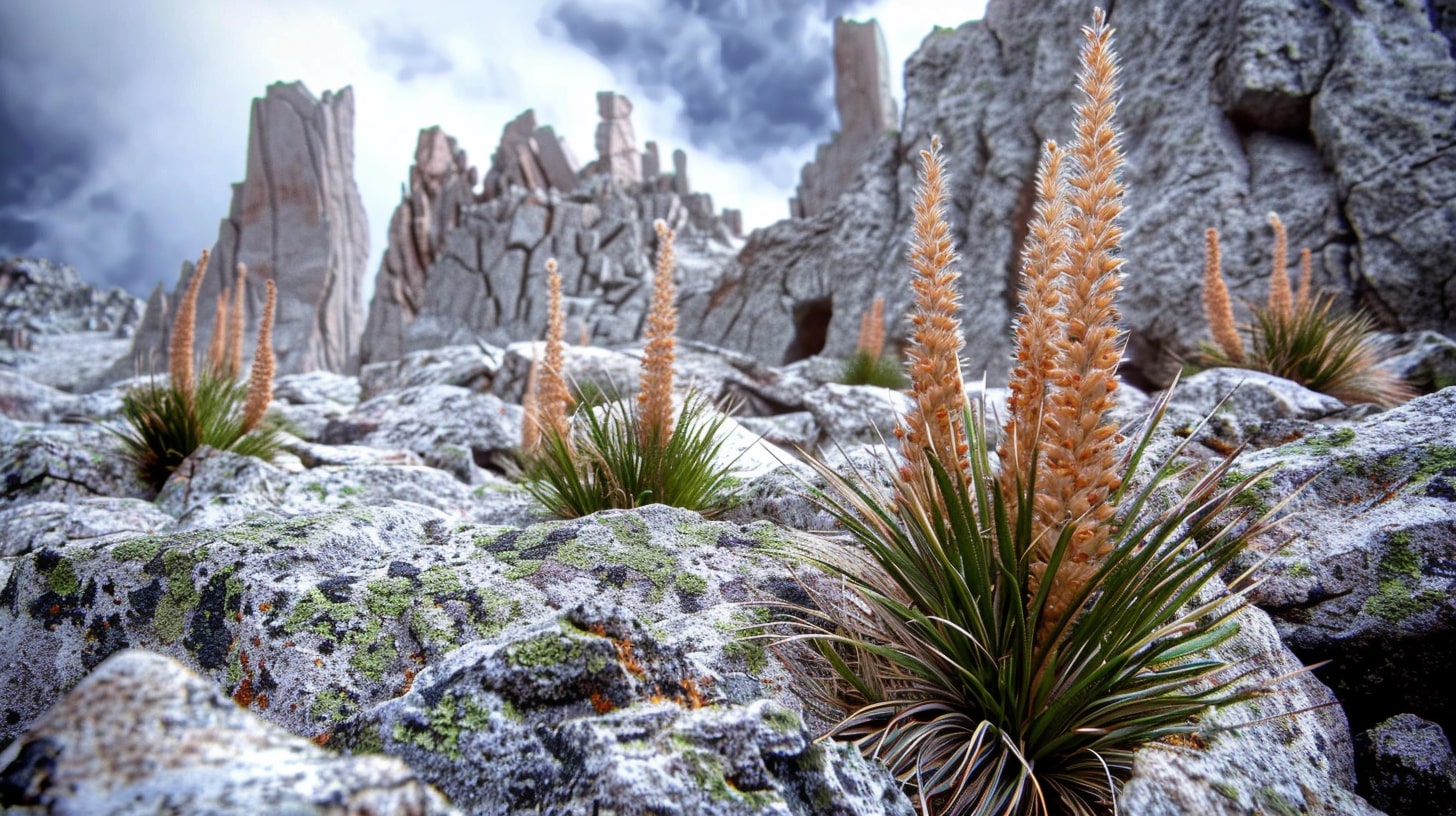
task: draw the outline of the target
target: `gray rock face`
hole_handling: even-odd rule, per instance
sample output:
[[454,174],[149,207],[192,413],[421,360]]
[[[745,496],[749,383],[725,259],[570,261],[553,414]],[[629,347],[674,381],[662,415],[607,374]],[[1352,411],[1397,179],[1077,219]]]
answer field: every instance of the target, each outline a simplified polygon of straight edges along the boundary
[[1456,555],[1456,447],[1451,444],[1450,428],[1456,420],[1456,389],[1449,388],[1359,423],[1310,432],[1298,441],[1244,455],[1237,466],[1246,475],[1277,465],[1249,499],[1255,506],[1272,507],[1309,482],[1291,501],[1281,532],[1255,545],[1260,551],[1275,553],[1251,599],[1274,616],[1284,640],[1305,662],[1332,661],[1319,675],[1334,688],[1358,730],[1395,714],[1409,712],[1443,723],[1456,717],[1456,703],[1442,679],[1455,669],[1456,593],[1452,593],[1451,566]]
[[[141,315],[142,301],[121,289],[101,292],[83,281],[73,267],[45,260],[15,257],[0,261],[0,332],[22,331],[26,335],[84,332],[111,332],[124,335],[133,330]],[[21,336],[12,333],[6,345],[15,348],[14,338]]]
[[[1303,245],[1315,250],[1315,284],[1339,294],[1342,304],[1366,306],[1392,328],[1456,332],[1453,280],[1456,149],[1447,137],[1456,127],[1456,66],[1449,43],[1418,3],[1309,3],[1298,0],[1245,0],[1230,4],[1119,2],[1112,13],[1124,89],[1118,115],[1127,156],[1126,287],[1119,304],[1131,337],[1132,379],[1163,385],[1177,368],[1172,352],[1187,354],[1207,335],[1199,299],[1205,227],[1221,229],[1225,273],[1236,301],[1264,302],[1273,240],[1264,215],[1277,210],[1289,228],[1292,259]],[[983,20],[932,34],[907,64],[903,134],[876,147],[863,174],[836,206],[801,224],[761,230],[704,307],[700,338],[776,361],[784,356],[784,336],[823,336],[826,354],[852,350],[859,313],[874,292],[887,295],[887,316],[904,313],[903,243],[918,154],[939,133],[952,180],[950,220],[961,253],[969,371],[987,370],[993,382],[1005,378],[1020,246],[1032,205],[1031,189],[1041,140],[1070,141],[1078,29],[1090,20],[1085,2],[991,0]]]
[[475,169],[469,165],[465,152],[437,126],[420,131],[413,164],[402,199],[391,218],[386,252],[377,275],[368,318],[360,343],[361,366],[377,360],[393,360],[402,354],[405,329],[422,307],[428,269],[442,253],[445,233],[459,224],[462,208],[474,200]]
[[[633,107],[627,97],[608,91],[604,91],[597,94],[598,112],[602,120],[596,129],[595,144],[598,156],[595,168],[596,173],[626,184],[636,184],[642,182],[642,166],[635,135],[630,118]],[[675,152],[674,161],[676,166],[678,159]],[[685,169],[685,155],[681,163]],[[684,177],[682,183],[687,184]],[[678,191],[685,194],[686,190]]]
[[530,190],[543,190],[551,188],[567,191],[573,190],[577,183],[577,163],[563,142],[549,126],[537,127],[534,110],[527,110],[506,125],[484,182],[483,198],[487,200],[507,194],[512,186]]
[[847,746],[815,745],[796,714],[767,700],[730,704],[681,649],[661,646],[644,625],[622,610],[590,602],[553,621],[468,645],[421,672],[408,694],[381,704],[343,724],[333,739],[346,747],[378,747],[405,760],[472,813],[490,816],[530,811],[555,813],[644,812],[645,803],[659,814],[905,814],[913,809],[884,769],[869,765]]
[[1411,714],[1400,714],[1381,723],[1366,733],[1369,773],[1370,801],[1392,816],[1450,816],[1456,813],[1456,761],[1449,741],[1440,726]]
[[[251,350],[265,299],[264,279],[276,280],[279,300],[273,340],[279,374],[324,370],[347,373],[357,371],[360,334],[364,326],[362,290],[369,248],[367,220],[353,174],[354,153],[353,136],[354,102],[351,87],[316,98],[300,83],[270,85],[264,98],[253,100],[247,168],[244,182],[235,186],[230,212],[222,222],[198,301],[198,349],[203,348],[212,330],[217,294],[236,280],[236,263],[247,264],[249,275],[245,347]],[[136,365],[143,371],[165,369],[174,303],[152,298],[123,377]],[[185,263],[175,293],[184,292],[194,268]],[[159,304],[166,312],[154,318],[149,310]]]
[[883,33],[878,23],[873,20],[861,23],[839,18],[834,23],[835,98],[840,128],[827,143],[820,145],[814,161],[804,166],[795,197],[790,204],[791,215],[798,218],[811,217],[824,211],[853,183],[878,141],[899,126],[898,106],[892,94],[887,53]]
[[[1338,707],[1326,707],[1334,700],[1328,687],[1307,673],[1282,681],[1270,698],[1209,712],[1201,719],[1210,729],[1204,748],[1192,749],[1157,743],[1142,748],[1135,757],[1133,773],[1118,800],[1118,812],[1138,816],[1182,816],[1186,814],[1233,816],[1254,813],[1301,813],[1322,816],[1378,816],[1379,812],[1355,794],[1354,760],[1348,724]],[[1239,634],[1216,650],[1217,657],[1235,664],[1253,662],[1246,682],[1265,682],[1300,669],[1300,663],[1281,642],[1269,616],[1257,609],[1246,609],[1238,615]],[[1272,720],[1249,725],[1267,716]]]
[[[407,198],[398,211],[371,308],[370,330],[362,351],[365,363],[389,362],[411,352],[482,341],[501,346],[542,336],[545,328],[545,260],[556,257],[563,277],[568,338],[611,344],[629,343],[639,336],[648,304],[654,247],[653,221],[661,218],[676,230],[680,287],[715,278],[737,247],[742,215],[716,211],[711,196],[689,190],[686,155],[677,150],[672,157],[674,172],[664,172],[653,142],[645,154],[638,151],[630,121],[631,103],[625,97],[605,91],[600,97],[599,158],[580,171],[563,142],[549,127],[538,127],[530,110],[506,126],[478,197],[464,181],[475,177],[452,141],[442,150],[438,132],[422,139]],[[432,176],[420,169],[428,163],[442,167],[443,176]]]
[[18,258],[0,260],[0,374],[10,370],[35,381],[67,391],[85,390],[104,375],[129,348],[131,335],[141,319],[144,302],[123,290],[113,289],[104,293],[83,282],[73,267],[45,260]]
[[166,656],[130,649],[108,659],[0,755],[6,783],[0,802],[10,814],[113,814],[129,816],[156,813],[163,802],[174,812],[221,814],[275,813],[331,815],[386,813],[413,816],[459,814],[402,762],[384,756],[337,756],[252,715],[221,694],[217,687]]
[[712,274],[734,249],[719,218],[709,217],[726,241],[696,227],[684,200],[671,192],[637,192],[603,186],[600,196],[564,196],[552,190],[543,196],[514,187],[506,196],[466,209],[460,227],[447,233],[443,255],[430,269],[421,312],[405,331],[404,350],[413,351],[482,341],[499,346],[544,335],[547,303],[544,262],[553,256],[560,264],[569,339],[584,333],[593,341],[610,345],[631,342],[639,336],[650,300],[653,247],[652,222],[659,217],[679,229],[679,271],[685,282]]

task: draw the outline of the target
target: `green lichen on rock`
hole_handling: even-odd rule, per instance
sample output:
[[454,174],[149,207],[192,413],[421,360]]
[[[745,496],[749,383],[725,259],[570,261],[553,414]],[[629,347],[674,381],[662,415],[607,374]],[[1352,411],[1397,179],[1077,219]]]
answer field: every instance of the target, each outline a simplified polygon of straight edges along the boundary
[[[354,714],[358,709],[358,704],[350,695],[340,689],[328,688],[318,693],[309,708],[310,715],[315,719],[325,719],[331,722],[339,722]],[[359,751],[358,746],[354,745],[354,750]]]
[[416,725],[397,721],[390,737],[397,743],[414,746],[430,752],[443,755],[452,760],[463,759],[459,746],[462,733],[481,732],[488,729],[491,716],[489,708],[469,697],[452,694],[443,695],[438,703],[426,711],[426,722]]
[[387,672],[399,659],[399,652],[393,637],[384,632],[380,619],[371,617],[365,619],[362,627],[349,632],[343,638],[345,642],[355,647],[355,651],[349,662],[349,665],[371,680],[381,680]]
[[1391,624],[1402,622],[1413,616],[1426,612],[1442,599],[1442,593],[1432,588],[1416,593],[1403,578],[1391,578],[1380,581],[1378,592],[1366,599],[1361,611]]
[[369,582],[366,587],[365,607],[372,613],[379,616],[392,619],[401,617],[410,606],[412,585],[408,578],[401,576],[391,576]]
[[589,649],[589,639],[601,641],[605,639],[579,629],[568,622],[560,621],[561,632],[546,632],[519,643],[513,644],[507,649],[506,658],[510,664],[526,668],[534,668],[581,662],[585,660],[585,667],[588,673],[594,674],[603,670],[608,664],[607,656],[599,651]]
[[153,626],[158,638],[164,643],[173,643],[183,635],[188,615],[196,606],[201,597],[193,576],[194,568],[208,557],[206,544],[191,550],[180,548],[168,549],[161,552],[162,569],[168,588],[158,604],[153,619]]
[[1310,452],[1318,454],[1327,454],[1334,448],[1347,446],[1355,440],[1356,434],[1353,428],[1342,427],[1327,435],[1316,437],[1306,437],[1302,442],[1303,446]]
[[60,596],[70,596],[79,593],[81,585],[73,564],[69,558],[60,557],[46,575],[47,583],[51,591]]
[[674,582],[679,592],[688,596],[700,596],[706,594],[708,587],[707,579],[693,573],[681,572],[676,575]]
[[314,587],[309,589],[296,603],[284,623],[285,632],[292,634],[302,631],[311,631],[323,637],[330,638],[338,637],[338,626],[354,619],[359,613],[358,607],[346,602],[335,602],[328,599],[318,588]]
[[721,756],[699,748],[679,738],[674,740],[679,751],[678,755],[692,779],[704,792],[710,800],[722,802],[730,801],[744,804],[755,809],[778,809],[785,807],[782,797],[774,790],[746,791],[738,789],[730,780],[728,770]]
[[1389,623],[1398,623],[1429,610],[1441,597],[1441,593],[1434,590],[1417,591],[1422,574],[1422,557],[1413,547],[1410,531],[1400,530],[1390,534],[1385,543],[1385,549],[1376,570],[1379,581],[1377,592],[1365,600],[1361,611]]
[[1424,449],[1417,457],[1417,469],[1412,481],[1422,482],[1456,467],[1456,447],[1444,445],[1434,445]]
[[800,716],[789,709],[774,705],[765,708],[762,715],[763,722],[775,731],[782,733],[797,733],[804,727]]
[[464,589],[456,572],[451,568],[441,565],[435,565],[426,569],[419,575],[419,579],[425,591],[434,596],[459,594]]
[[133,561],[148,562],[155,557],[162,547],[162,540],[155,536],[144,536],[123,541],[116,544],[110,550],[113,559],[119,561]]

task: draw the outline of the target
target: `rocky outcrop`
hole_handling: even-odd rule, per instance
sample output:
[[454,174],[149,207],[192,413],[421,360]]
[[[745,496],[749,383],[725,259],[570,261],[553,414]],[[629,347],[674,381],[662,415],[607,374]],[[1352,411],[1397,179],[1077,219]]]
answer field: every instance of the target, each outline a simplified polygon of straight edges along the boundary
[[120,288],[103,292],[84,282],[73,267],[45,260],[16,257],[0,261],[0,345],[13,350],[29,348],[34,336],[81,332],[111,332],[123,336],[131,332],[140,318],[143,302]]
[[459,225],[462,209],[473,202],[476,173],[462,148],[438,126],[420,131],[408,184],[402,191],[402,199],[391,218],[385,254],[375,279],[375,289],[360,347],[360,359],[364,362],[397,358],[402,354],[405,329],[419,312],[428,269],[442,253],[445,234]]
[[[239,261],[249,268],[246,348],[251,348],[264,301],[263,279],[276,281],[279,301],[273,339],[279,374],[320,370],[347,372],[357,371],[359,338],[364,325],[362,290],[369,249],[367,220],[354,178],[354,101],[351,87],[317,98],[299,82],[272,84],[264,97],[253,101],[246,176],[234,189],[229,215],[222,221],[198,302],[198,336],[204,339],[211,330],[217,293],[234,283]],[[164,370],[171,315],[167,299],[152,298],[125,369]],[[175,291],[184,291],[194,269],[186,263]],[[168,311],[155,317],[149,311],[155,305]]]
[[[637,150],[635,133],[630,118],[633,108],[631,102],[624,96],[608,91],[597,94],[598,112],[602,120],[598,125],[595,136],[595,144],[598,156],[594,169],[596,173],[626,184],[640,183],[642,179],[642,162]],[[675,160],[680,151],[675,151]]]
[[388,813],[403,816],[446,816],[459,813],[403,763],[384,756],[338,756],[249,714],[213,685],[172,659],[140,650],[127,650],[103,662],[27,733],[0,753],[0,768],[6,769],[0,799],[7,814],[78,813],[140,813],[144,803],[163,803],[176,813],[282,813],[324,816],[364,813]]
[[1287,501],[1288,519],[1259,547],[1273,554],[1261,583],[1250,598],[1273,615],[1285,642],[1308,663],[1330,660],[1320,676],[1336,690],[1358,731],[1398,713],[1412,713],[1446,725],[1456,720],[1456,702],[1440,679],[1456,670],[1456,596],[1452,583],[1456,536],[1456,447],[1451,446],[1449,429],[1456,420],[1456,389],[1449,388],[1359,423],[1317,427],[1282,446],[1254,452],[1239,459],[1239,471],[1250,475],[1268,467],[1276,468],[1248,500],[1258,507],[1273,507]]
[[45,260],[16,257],[0,261],[0,372],[13,371],[37,382],[68,391],[84,390],[94,386],[127,352],[144,309],[144,302],[119,288],[103,292],[84,282],[73,267]]
[[504,127],[499,147],[492,157],[492,164],[485,178],[482,198],[488,200],[508,194],[511,188],[572,190],[576,188],[578,165],[564,141],[557,136],[551,127],[537,127],[534,110],[527,110]]
[[795,196],[790,202],[790,216],[801,218],[811,217],[824,211],[851,186],[879,140],[889,131],[895,131],[899,125],[898,105],[892,94],[888,57],[883,33],[877,21],[855,22],[838,17],[834,24],[835,98],[840,127],[830,141],[819,146],[814,161],[804,166]]
[[[1338,293],[1342,304],[1364,306],[1391,328],[1456,331],[1456,235],[1450,228],[1456,176],[1456,66],[1449,41],[1418,4],[1310,3],[1299,0],[1249,0],[1219,5],[1126,0],[1112,9],[1123,87],[1119,115],[1127,155],[1126,284],[1119,306],[1131,336],[1129,372],[1142,380],[1163,383],[1206,332],[1199,299],[1205,227],[1220,228],[1225,269],[1236,303],[1264,301],[1272,238],[1264,214],[1276,210],[1290,229],[1291,258],[1302,245],[1314,250],[1316,285]],[[1070,138],[1078,28],[1090,21],[1088,4],[1074,0],[990,0],[983,20],[931,34],[907,64],[905,116],[901,138],[881,141],[856,185],[834,207],[800,224],[761,231],[732,271],[698,306],[701,339],[734,348],[783,355],[786,336],[822,336],[826,353],[852,351],[861,310],[873,291],[889,295],[904,291],[903,253],[917,153],[940,134],[952,179],[951,222],[963,260],[968,369],[1005,377],[1019,251],[1031,209],[1032,182],[1042,140]],[[903,314],[907,300],[888,297],[887,315]],[[866,235],[867,213],[880,223],[879,234]]]
[[[655,142],[639,153],[630,120],[631,102],[619,95],[604,92],[597,98],[602,121],[597,132],[598,159],[578,172],[563,144],[549,128],[538,128],[530,110],[506,126],[480,194],[469,204],[466,190],[423,195],[436,219],[429,232],[429,253],[414,250],[417,231],[394,230],[371,308],[370,325],[382,328],[381,340],[366,339],[362,360],[366,364],[387,362],[414,351],[478,342],[500,345],[541,336],[545,327],[545,260],[556,257],[562,274],[569,336],[609,344],[629,343],[638,337],[648,304],[654,245],[652,222],[660,218],[676,229],[680,279],[686,284],[714,278],[736,249],[742,215],[733,211],[716,212],[711,196],[689,190],[686,155],[680,149],[673,154],[673,172],[662,172]],[[419,264],[420,276],[400,274],[390,260],[398,255]],[[462,154],[456,153],[455,177],[470,177]]]

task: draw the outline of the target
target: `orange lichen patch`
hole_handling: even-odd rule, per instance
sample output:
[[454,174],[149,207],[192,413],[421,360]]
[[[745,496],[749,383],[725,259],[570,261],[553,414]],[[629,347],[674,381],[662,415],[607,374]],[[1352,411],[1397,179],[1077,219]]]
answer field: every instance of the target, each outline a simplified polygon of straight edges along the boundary
[[313,736],[312,741],[320,747],[326,747],[330,741],[332,736],[332,731],[325,731]]
[[646,671],[636,659],[633,653],[633,647],[630,639],[612,640],[616,651],[617,659],[621,666],[634,676],[640,679],[645,676]]
[[253,702],[257,696],[253,688],[250,676],[244,676],[238,687],[233,693],[232,698],[237,705],[244,708],[249,707]]
[[406,668],[404,671],[404,680],[401,686],[396,692],[394,696],[398,697],[403,696],[408,693],[411,689],[416,676],[415,670]]
[[315,666],[321,668],[325,665],[321,658],[315,657],[314,662]]
[[261,613],[268,613],[272,608],[271,603],[263,602],[258,605],[258,611]]
[[701,708],[706,704],[703,694],[694,678],[689,677],[682,680],[681,685],[687,707],[694,709]]
[[1188,733],[1186,734],[1175,734],[1165,738],[1162,742],[1172,746],[1194,750],[1207,750],[1208,744],[1201,736],[1196,733]]
[[254,702],[256,703],[258,710],[266,710],[269,706],[269,699],[266,692],[259,692],[256,696]]
[[610,712],[616,708],[615,704],[598,690],[592,690],[590,697],[590,701],[595,712],[599,714],[605,714]]

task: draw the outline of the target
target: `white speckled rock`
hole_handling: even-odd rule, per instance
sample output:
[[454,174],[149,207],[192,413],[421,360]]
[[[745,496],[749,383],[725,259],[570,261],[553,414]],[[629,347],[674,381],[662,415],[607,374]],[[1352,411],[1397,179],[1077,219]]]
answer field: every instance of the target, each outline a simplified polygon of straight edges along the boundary
[[139,816],[165,812],[235,816],[262,814],[341,816],[370,813],[423,816],[459,813],[403,763],[385,756],[336,756],[245,711],[221,694],[217,688],[172,659],[141,650],[127,650],[110,657],[0,755],[6,814],[30,814]]

